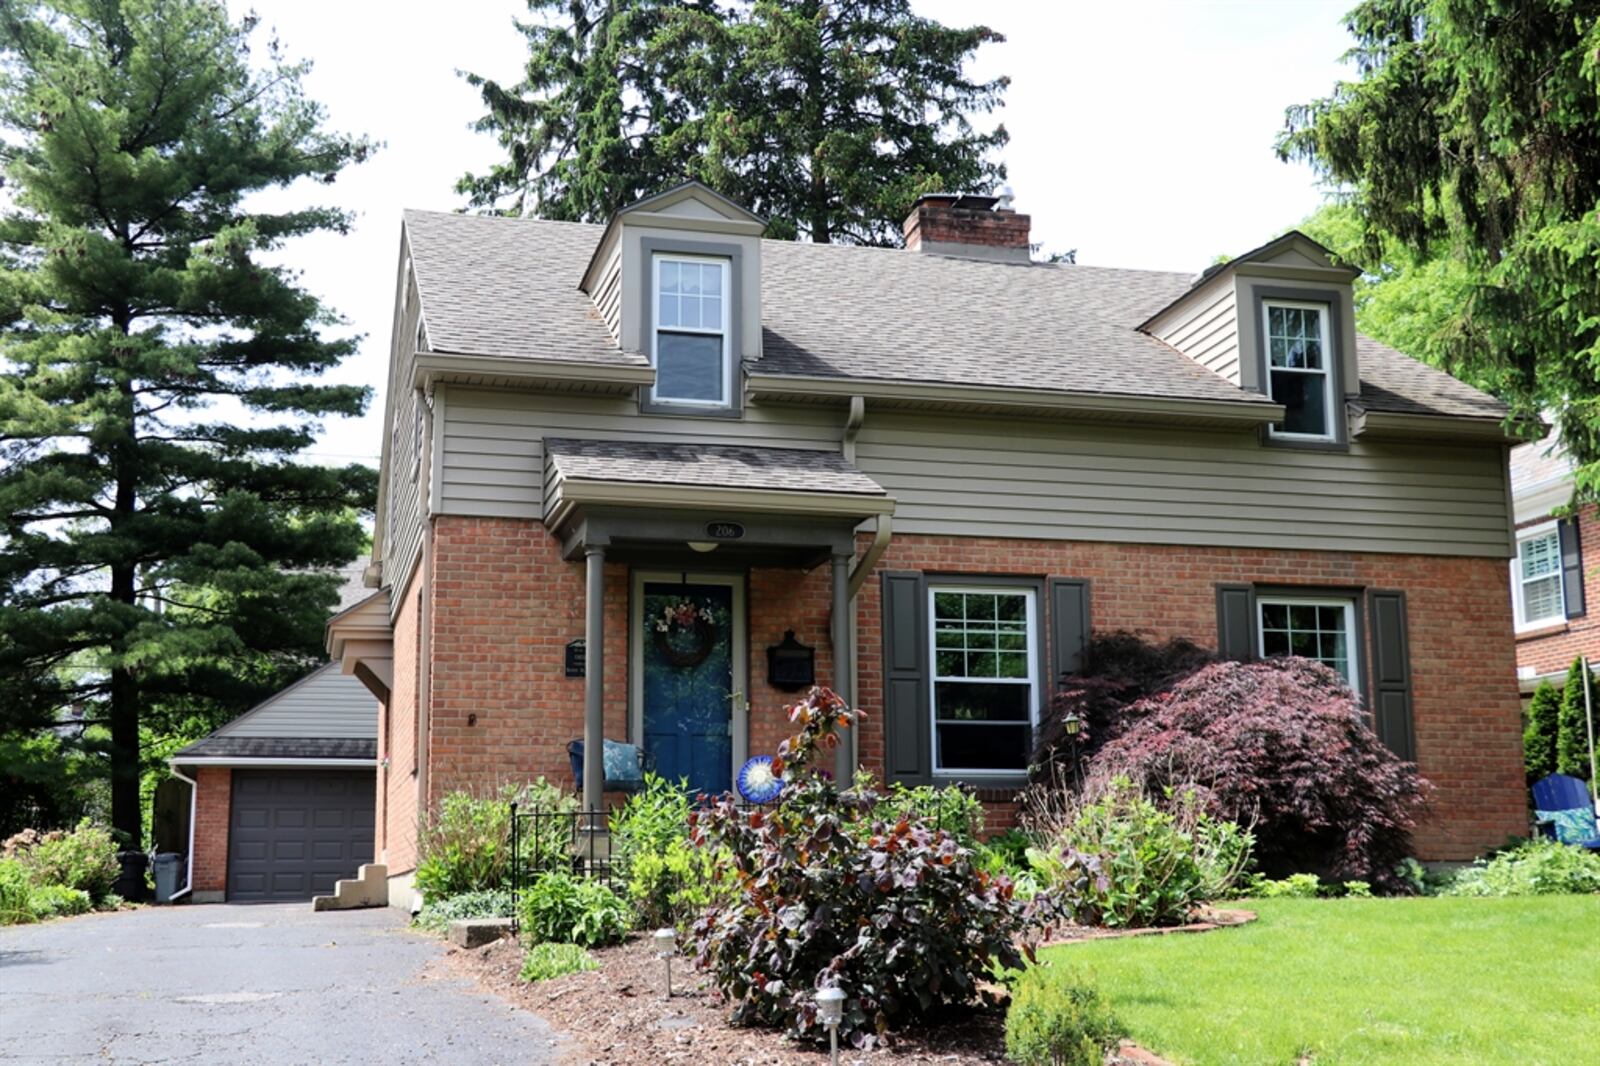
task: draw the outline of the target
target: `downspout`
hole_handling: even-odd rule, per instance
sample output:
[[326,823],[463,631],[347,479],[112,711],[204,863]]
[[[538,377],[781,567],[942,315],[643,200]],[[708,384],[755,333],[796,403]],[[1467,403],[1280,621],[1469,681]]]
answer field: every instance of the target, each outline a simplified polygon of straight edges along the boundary
[[173,777],[190,785],[191,799],[188,823],[188,845],[186,851],[186,866],[184,886],[169,897],[169,903],[189,893],[192,887],[192,876],[194,856],[195,820],[197,812],[197,803],[198,781],[181,773],[175,764],[169,763],[169,772]]
[[432,577],[433,521],[440,509],[442,493],[438,475],[439,459],[437,451],[443,441],[435,426],[444,398],[431,379],[417,400],[424,404],[423,437],[421,447],[423,484],[418,488],[424,511],[421,553],[419,619],[419,659],[417,735],[414,739],[418,819],[420,824],[429,807],[429,769],[431,762],[431,729]]
[[[855,603],[860,590],[886,551],[892,538],[892,516],[885,514],[877,516],[874,537],[865,554],[853,561],[847,577],[846,602],[849,606],[845,637],[850,651],[845,678],[848,691],[842,694],[852,708],[857,706],[860,653]],[[855,465],[857,455],[856,441],[863,423],[865,411],[864,397],[857,395],[850,398],[849,409],[841,439],[841,452],[846,462]],[[849,763],[857,768],[860,764],[860,737],[858,729],[849,731],[847,742]]]

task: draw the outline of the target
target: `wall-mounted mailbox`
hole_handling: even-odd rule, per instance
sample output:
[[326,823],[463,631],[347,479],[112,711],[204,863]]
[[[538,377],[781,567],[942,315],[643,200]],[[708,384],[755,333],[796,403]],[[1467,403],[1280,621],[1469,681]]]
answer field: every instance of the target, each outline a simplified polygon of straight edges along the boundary
[[815,685],[815,650],[796,641],[794,630],[787,630],[782,642],[767,648],[769,685],[785,691],[797,691]]

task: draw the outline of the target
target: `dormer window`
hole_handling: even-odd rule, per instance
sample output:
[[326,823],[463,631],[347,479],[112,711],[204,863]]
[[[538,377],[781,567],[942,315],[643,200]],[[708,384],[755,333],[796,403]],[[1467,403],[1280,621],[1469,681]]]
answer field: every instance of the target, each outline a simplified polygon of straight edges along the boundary
[[656,314],[651,342],[651,360],[658,374],[651,398],[657,403],[708,408],[730,408],[734,387],[731,356],[731,308],[728,259],[657,254],[653,259],[652,284]]
[[1276,439],[1311,441],[1334,441],[1333,413],[1336,409],[1331,361],[1336,357],[1329,339],[1329,307],[1324,304],[1268,300],[1263,303],[1270,396],[1286,408],[1285,421],[1271,425],[1270,435]]

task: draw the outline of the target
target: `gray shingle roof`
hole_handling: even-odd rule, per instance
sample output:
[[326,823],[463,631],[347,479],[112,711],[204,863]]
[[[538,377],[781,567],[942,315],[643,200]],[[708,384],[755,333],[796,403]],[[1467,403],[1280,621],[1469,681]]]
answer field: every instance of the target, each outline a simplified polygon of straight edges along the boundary
[[835,452],[744,446],[684,444],[602,440],[548,439],[544,443],[547,460],[563,478],[702,487],[720,487],[869,495],[885,495],[885,490]]
[[[892,380],[1078,393],[1266,403],[1264,396],[1246,392],[1134,327],[1192,287],[1193,275],[1072,265],[994,263],[878,248],[763,241],[763,356],[748,369],[765,374]],[[407,211],[405,221],[432,351],[627,366],[647,365],[642,354],[621,351],[586,295],[576,289],[604,228],[596,225]],[[1504,413],[1498,402],[1419,362],[1362,337],[1363,403],[1369,410],[1481,417]]]
[[475,216],[408,210],[404,215],[416,281],[421,298],[429,350],[448,353],[542,359],[623,366],[649,365],[643,355],[621,352],[589,298],[576,288],[603,228],[585,224]]
[[1360,404],[1370,410],[1410,414],[1503,418],[1507,410],[1502,402],[1446,374],[1367,337],[1357,335],[1357,354],[1361,377]]
[[364,738],[312,738],[244,737],[223,734],[210,736],[181,749],[173,758],[180,763],[184,758],[213,757],[296,759],[338,758],[343,759],[376,759],[376,740]]

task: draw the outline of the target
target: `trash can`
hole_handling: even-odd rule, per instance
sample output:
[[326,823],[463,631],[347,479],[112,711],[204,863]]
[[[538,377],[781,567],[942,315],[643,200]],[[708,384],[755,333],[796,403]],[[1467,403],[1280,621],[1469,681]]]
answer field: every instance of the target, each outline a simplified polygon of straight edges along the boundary
[[124,851],[117,854],[120,871],[112,890],[127,902],[141,902],[147,898],[145,876],[148,859],[147,854],[141,851]]
[[180,887],[183,867],[182,855],[178,853],[156,853],[154,860],[155,902],[159,904],[168,903]]

